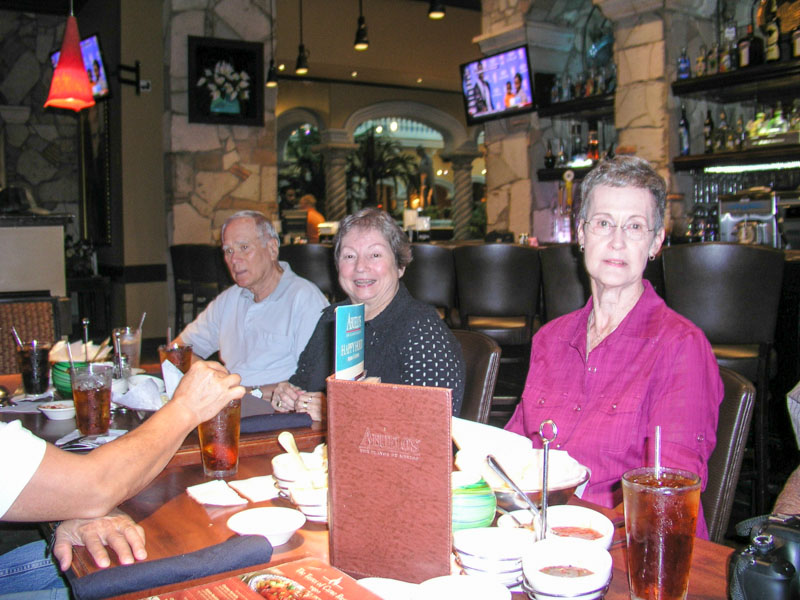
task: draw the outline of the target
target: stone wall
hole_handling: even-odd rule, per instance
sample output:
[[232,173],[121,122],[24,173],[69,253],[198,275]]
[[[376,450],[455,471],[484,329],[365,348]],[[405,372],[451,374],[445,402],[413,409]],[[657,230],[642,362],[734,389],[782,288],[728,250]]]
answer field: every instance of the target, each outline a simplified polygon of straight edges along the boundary
[[260,42],[265,44],[265,65],[268,64],[272,18],[270,0],[167,0],[164,10],[165,61],[169,84],[165,100],[165,154],[167,210],[172,213],[169,244],[192,243],[211,243],[219,239],[219,230],[223,221],[235,211],[249,209],[259,210],[270,216],[277,215],[277,171],[275,122],[274,113],[275,91],[265,90],[265,125],[261,127],[230,126],[188,123],[187,87],[192,83],[187,80],[187,37],[191,35]]
[[[4,152],[6,184],[27,189],[39,207],[52,211],[78,215],[78,116],[70,111],[44,109],[53,70],[50,61],[50,53],[60,45],[66,21],[65,17],[36,15],[0,10],[0,120],[5,146],[0,151]],[[76,234],[78,225],[74,222],[67,227],[67,233]]]

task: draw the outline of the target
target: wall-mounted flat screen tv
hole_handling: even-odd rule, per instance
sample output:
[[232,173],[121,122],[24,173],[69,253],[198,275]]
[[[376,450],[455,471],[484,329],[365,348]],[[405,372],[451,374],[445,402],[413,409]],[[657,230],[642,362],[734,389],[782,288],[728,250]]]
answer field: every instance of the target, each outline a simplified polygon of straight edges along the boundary
[[[83,61],[87,71],[95,100],[101,100],[110,97],[110,89],[108,83],[107,71],[105,65],[98,35],[95,34],[83,39],[80,44]],[[60,50],[51,54],[51,61],[54,69],[56,68],[60,54]]]
[[461,65],[462,90],[468,125],[473,125],[492,119],[502,118],[514,114],[536,110],[534,92],[527,47],[523,45],[475,60]]

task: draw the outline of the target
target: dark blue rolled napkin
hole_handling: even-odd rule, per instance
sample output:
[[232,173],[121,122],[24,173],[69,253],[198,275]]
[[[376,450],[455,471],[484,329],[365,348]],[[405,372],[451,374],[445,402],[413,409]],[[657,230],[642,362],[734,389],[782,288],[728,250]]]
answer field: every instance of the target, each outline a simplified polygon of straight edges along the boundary
[[306,427],[311,426],[312,422],[311,416],[307,413],[276,413],[272,414],[256,415],[241,418],[240,433],[257,433],[284,429]]
[[82,577],[76,577],[70,569],[67,574],[74,598],[78,600],[94,600],[185,581],[269,562],[273,549],[268,540],[262,536],[235,536],[227,541],[192,553],[151,561],[119,566],[98,571]]

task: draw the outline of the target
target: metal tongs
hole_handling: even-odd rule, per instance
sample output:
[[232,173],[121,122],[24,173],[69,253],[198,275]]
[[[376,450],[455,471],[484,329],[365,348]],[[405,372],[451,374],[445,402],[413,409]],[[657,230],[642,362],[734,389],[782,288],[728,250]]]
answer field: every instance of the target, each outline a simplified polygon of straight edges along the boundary
[[[541,514],[542,538],[546,537],[547,525],[548,493],[549,450],[549,444],[556,439],[558,431],[557,427],[554,421],[548,419],[540,424],[539,432],[543,445],[543,476],[541,502]],[[552,436],[548,437],[545,432],[546,426],[549,426]]]
[[526,502],[533,517],[532,522],[535,526],[538,522],[539,527],[535,528],[534,532],[537,541],[544,537],[541,526],[542,522],[542,516],[537,506],[508,475],[493,455],[489,454],[486,458],[487,464],[510,486],[512,490]]

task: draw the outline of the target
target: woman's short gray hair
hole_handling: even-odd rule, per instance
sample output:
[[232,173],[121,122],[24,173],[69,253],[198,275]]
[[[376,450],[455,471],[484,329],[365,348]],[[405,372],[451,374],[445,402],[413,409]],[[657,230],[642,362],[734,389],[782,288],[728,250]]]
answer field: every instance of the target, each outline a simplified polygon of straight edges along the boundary
[[233,214],[226,219],[221,228],[221,238],[224,237],[225,229],[232,221],[243,218],[251,218],[255,221],[255,226],[261,241],[264,246],[270,238],[275,239],[280,246],[280,238],[270,222],[262,212],[251,210],[244,210]]
[[404,268],[412,261],[411,246],[407,237],[394,220],[387,212],[376,208],[364,208],[340,221],[338,230],[334,242],[334,256],[338,268],[342,239],[348,233],[354,229],[374,229],[381,233],[389,245],[394,255],[397,268]]
[[664,227],[664,217],[666,205],[666,184],[664,180],[652,167],[648,161],[638,157],[622,155],[609,160],[602,160],[584,179],[581,186],[582,202],[579,215],[580,221],[586,221],[593,192],[596,187],[603,186],[617,188],[631,187],[649,191],[653,199],[655,220],[653,226],[656,232]]

